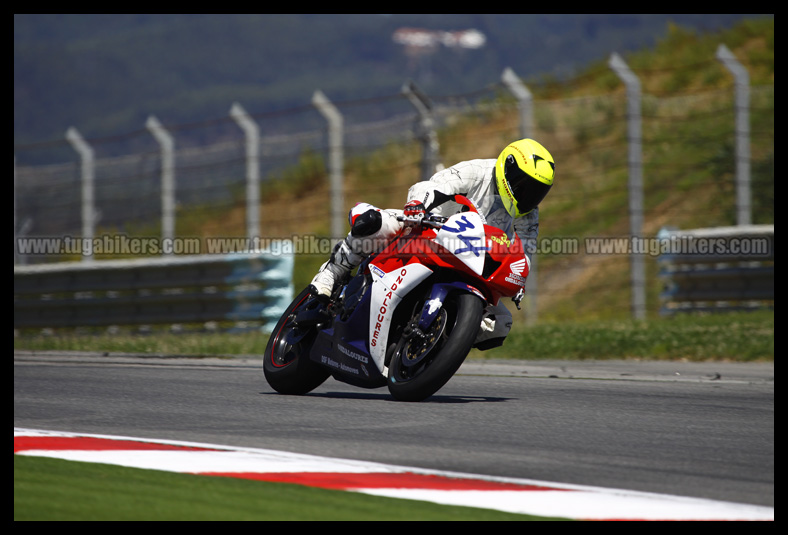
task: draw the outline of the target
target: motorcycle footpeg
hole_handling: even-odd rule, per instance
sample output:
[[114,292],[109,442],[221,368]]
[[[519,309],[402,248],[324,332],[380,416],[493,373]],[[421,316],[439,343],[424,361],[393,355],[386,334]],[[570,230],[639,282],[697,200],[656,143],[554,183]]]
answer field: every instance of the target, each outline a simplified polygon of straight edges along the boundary
[[310,327],[324,322],[330,319],[331,316],[324,306],[319,306],[315,308],[307,308],[298,312],[294,319],[294,323],[299,327]]

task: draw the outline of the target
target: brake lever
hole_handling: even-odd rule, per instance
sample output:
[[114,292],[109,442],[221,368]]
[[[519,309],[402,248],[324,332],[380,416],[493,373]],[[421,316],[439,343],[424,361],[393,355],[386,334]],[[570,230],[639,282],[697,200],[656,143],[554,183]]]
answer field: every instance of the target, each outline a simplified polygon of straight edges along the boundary
[[524,297],[525,293],[525,288],[521,287],[517,294],[513,297],[512,296],[512,301],[515,303],[517,310],[521,310],[521,308],[520,304]]
[[421,225],[433,228],[441,228],[443,224],[448,218],[440,216],[435,216],[431,214],[421,215],[414,217],[409,217],[402,215],[397,215],[397,220],[406,223],[407,226],[414,226]]

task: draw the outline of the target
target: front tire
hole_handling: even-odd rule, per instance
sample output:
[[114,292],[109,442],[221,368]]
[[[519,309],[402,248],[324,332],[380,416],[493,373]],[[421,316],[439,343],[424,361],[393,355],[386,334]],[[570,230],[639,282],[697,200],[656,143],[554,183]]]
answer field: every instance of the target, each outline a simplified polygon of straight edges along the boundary
[[[484,306],[482,302],[477,296],[462,292],[449,294],[444,302],[442,308],[423,337],[400,338],[389,365],[388,388],[394,398],[401,401],[421,401],[429,397],[445,385],[457,371],[468,354],[477,335],[483,312]],[[421,312],[417,306],[413,320],[417,320]]]
[[305,288],[293,301],[279,320],[271,334],[263,358],[264,375],[269,385],[280,394],[303,395],[318,387],[330,376],[330,372],[309,359],[309,353],[316,334],[315,327],[301,328],[295,324],[294,319],[297,312],[305,308],[318,305],[317,301],[311,298],[309,288]]

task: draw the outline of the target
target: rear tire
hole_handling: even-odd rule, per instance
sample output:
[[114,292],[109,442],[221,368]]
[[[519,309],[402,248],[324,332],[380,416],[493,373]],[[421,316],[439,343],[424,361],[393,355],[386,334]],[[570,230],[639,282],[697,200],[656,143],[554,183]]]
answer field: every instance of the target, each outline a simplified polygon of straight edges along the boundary
[[[483,313],[484,305],[478,297],[468,293],[459,292],[448,295],[432,326],[427,331],[424,338],[400,338],[389,365],[388,389],[394,398],[401,401],[421,401],[429,397],[445,385],[462,365],[476,338]],[[421,313],[421,307],[416,307],[415,320]]]
[[[330,376],[330,372],[309,359],[309,353],[316,334],[315,328],[311,327],[301,332],[294,322],[295,313],[303,308],[317,305],[316,300],[312,299],[308,287],[298,295],[287,309],[274,328],[267,344],[263,359],[264,375],[269,385],[280,394],[303,395],[318,387]],[[288,335],[298,335],[291,340]]]

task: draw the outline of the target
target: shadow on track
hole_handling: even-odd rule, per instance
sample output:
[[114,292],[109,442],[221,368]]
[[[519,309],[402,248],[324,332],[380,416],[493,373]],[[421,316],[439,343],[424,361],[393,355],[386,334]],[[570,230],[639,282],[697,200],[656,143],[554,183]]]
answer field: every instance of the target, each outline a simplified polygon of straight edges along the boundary
[[[322,393],[311,393],[301,396],[307,398],[311,397],[318,398],[345,399],[386,401],[393,402],[397,401],[390,394],[386,393],[358,392],[324,392]],[[416,403],[428,404],[433,403],[453,404],[462,403],[499,402],[509,401],[511,398],[488,396],[463,396],[441,395],[434,395],[424,400]],[[278,395],[282,395],[275,392],[261,392],[261,394]],[[400,403],[409,403],[407,402],[397,402]]]

